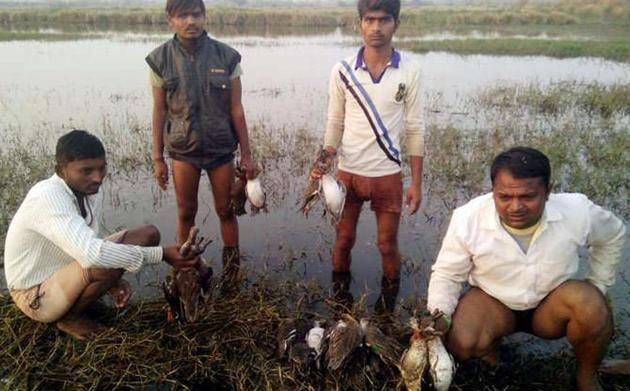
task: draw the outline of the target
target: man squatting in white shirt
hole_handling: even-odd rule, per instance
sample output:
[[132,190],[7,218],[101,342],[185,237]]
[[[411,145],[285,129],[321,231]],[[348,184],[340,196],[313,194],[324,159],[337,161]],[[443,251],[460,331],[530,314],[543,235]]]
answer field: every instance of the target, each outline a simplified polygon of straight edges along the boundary
[[109,290],[116,307],[125,307],[131,295],[130,285],[121,277],[125,271],[136,272],[144,265],[164,261],[177,268],[190,268],[198,265],[197,253],[185,258],[181,256],[176,245],[159,247],[160,233],[155,226],[147,225],[119,232],[103,240],[98,237],[102,208],[102,194],[99,190],[106,173],[107,165],[104,147],[98,138],[83,130],[74,130],[59,138],[56,148],[56,173],[51,177],[36,184],[30,190],[10,223],[5,244],[5,273],[11,296],[19,308],[30,318],[36,321],[48,323],[56,322],[58,328],[78,339],[90,339],[105,328],[88,317],[85,310]]
[[[356,240],[356,230],[363,203],[368,200],[377,220],[378,248],[381,256],[383,272],[382,294],[377,304],[391,311],[398,291],[400,260],[397,238],[403,199],[401,140],[405,139],[411,172],[411,182],[404,198],[410,214],[415,214],[421,204],[421,182],[424,145],[420,93],[420,70],[417,63],[400,55],[392,46],[392,38],[400,23],[400,0],[359,0],[357,6],[359,15],[358,28],[365,43],[358,53],[334,65],[330,75],[328,115],[324,146],[328,152],[339,157],[337,177],[348,188],[343,214],[336,226],[336,237],[332,257],[334,290],[347,290],[350,278],[351,251]],[[310,177],[319,178],[323,173],[315,168]],[[388,302],[379,304],[382,299]]]
[[[551,194],[549,159],[536,149],[516,147],[497,155],[491,167],[492,192],[478,197],[455,210],[431,275],[428,293],[428,311],[442,310],[446,315],[436,326],[447,332],[445,339],[446,346],[459,362],[476,356],[492,363],[497,361],[496,349],[504,336],[521,331],[547,339],[566,337],[574,349],[577,362],[576,385],[578,390],[600,390],[597,371],[607,349],[612,334],[612,316],[604,296],[608,287],[614,283],[616,267],[620,260],[625,236],[625,227],[622,221],[581,194],[573,193]],[[581,246],[588,249],[588,269],[585,282],[574,279],[578,270],[578,250]],[[466,281],[471,287],[460,297],[461,286]]]

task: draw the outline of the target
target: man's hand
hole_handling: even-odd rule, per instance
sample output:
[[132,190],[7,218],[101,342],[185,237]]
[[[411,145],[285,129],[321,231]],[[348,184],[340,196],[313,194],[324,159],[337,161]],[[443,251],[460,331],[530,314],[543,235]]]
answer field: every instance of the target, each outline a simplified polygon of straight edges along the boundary
[[173,267],[177,269],[186,269],[196,267],[199,261],[198,254],[194,252],[187,256],[182,256],[180,253],[179,247],[176,245],[163,246],[163,260]]
[[420,207],[422,194],[421,193],[421,187],[415,186],[412,184],[407,191],[406,195],[406,199],[405,203],[409,211],[410,215],[412,215],[416,213]]
[[154,176],[156,179],[158,185],[162,190],[166,190],[168,182],[168,167],[163,159],[155,159],[153,162]]
[[332,146],[328,146],[320,150],[317,157],[315,161],[311,167],[311,170],[309,175],[312,180],[319,180],[325,173],[330,171],[332,167],[334,159],[338,151]]
[[259,173],[258,171],[257,164],[252,160],[251,156],[242,156],[240,162],[240,168],[245,172],[247,180],[252,180],[256,178],[257,177]]

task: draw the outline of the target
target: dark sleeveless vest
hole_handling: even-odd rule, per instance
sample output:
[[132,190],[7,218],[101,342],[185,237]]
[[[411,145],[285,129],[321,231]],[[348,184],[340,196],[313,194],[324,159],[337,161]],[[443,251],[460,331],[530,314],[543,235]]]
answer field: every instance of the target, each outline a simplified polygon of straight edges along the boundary
[[240,54],[229,46],[211,38],[204,32],[197,40],[195,53],[190,55],[175,37],[157,48],[146,57],[147,62],[154,72],[164,80],[164,88],[166,95],[167,113],[164,128],[164,143],[167,150],[172,153],[193,156],[225,155],[236,150],[238,140],[231,124],[230,108],[231,86],[230,76],[241,59]]

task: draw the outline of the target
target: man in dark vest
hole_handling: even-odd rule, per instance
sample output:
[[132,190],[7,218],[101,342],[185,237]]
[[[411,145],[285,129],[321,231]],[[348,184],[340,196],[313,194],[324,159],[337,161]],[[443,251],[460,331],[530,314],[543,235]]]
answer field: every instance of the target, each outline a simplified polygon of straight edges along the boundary
[[172,172],[178,209],[177,238],[180,243],[185,240],[190,229],[194,225],[198,207],[198,190],[201,170],[207,171],[212,189],[216,211],[220,221],[220,230],[224,246],[223,252],[224,272],[238,264],[238,226],[236,217],[230,205],[230,192],[235,173],[234,152],[240,144],[240,166],[250,180],[256,176],[256,166],[251,157],[247,127],[241,101],[240,54],[229,46],[209,37],[204,28],[206,21],[206,10],[202,0],[167,0],[166,9],[168,24],[176,35],[147,55],[146,61],[149,65],[153,97],[153,119],[152,124],[153,140],[152,157],[155,177],[161,189],[166,189],[168,181],[168,170],[163,154],[164,146],[172,160]]

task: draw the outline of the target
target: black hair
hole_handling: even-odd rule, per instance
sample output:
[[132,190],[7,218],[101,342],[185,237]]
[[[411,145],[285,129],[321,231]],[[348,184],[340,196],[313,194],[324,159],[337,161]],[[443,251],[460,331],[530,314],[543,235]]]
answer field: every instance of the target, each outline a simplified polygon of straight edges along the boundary
[[174,16],[184,11],[192,11],[196,7],[200,7],[201,11],[205,14],[206,10],[203,0],[167,0],[165,9],[168,16]]
[[105,150],[103,144],[97,137],[84,130],[73,130],[58,138],[55,157],[56,161],[56,170],[58,174],[62,166],[67,163],[73,161],[87,159],[105,157]]
[[517,146],[509,149],[496,156],[492,164],[490,172],[491,180],[493,185],[498,172],[502,170],[507,170],[515,178],[521,179],[526,178],[533,178],[540,177],[543,181],[543,183],[548,189],[550,181],[550,164],[548,158],[541,152],[535,149],[521,146]]
[[392,16],[395,20],[399,19],[401,5],[399,0],[359,0],[357,4],[357,9],[361,19],[369,11],[383,11]]

